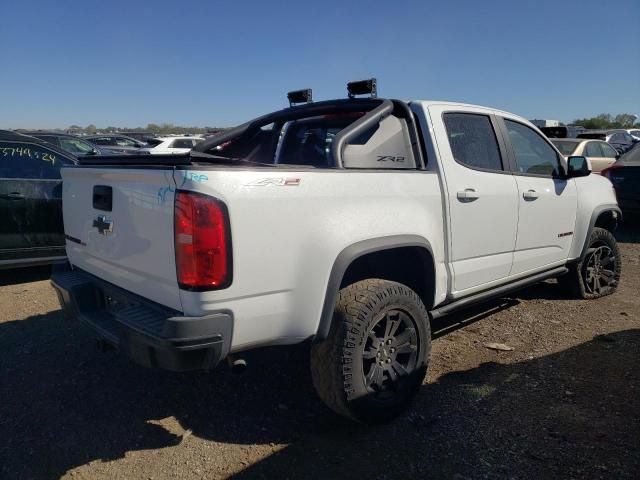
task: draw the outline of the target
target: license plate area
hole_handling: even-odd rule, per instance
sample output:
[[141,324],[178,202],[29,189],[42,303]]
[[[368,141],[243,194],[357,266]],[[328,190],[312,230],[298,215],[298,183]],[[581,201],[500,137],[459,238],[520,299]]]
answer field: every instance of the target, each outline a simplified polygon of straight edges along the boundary
[[100,292],[103,305],[105,310],[109,313],[116,314],[128,308],[139,306],[139,304],[131,299],[131,297],[122,294],[114,289],[102,288]]

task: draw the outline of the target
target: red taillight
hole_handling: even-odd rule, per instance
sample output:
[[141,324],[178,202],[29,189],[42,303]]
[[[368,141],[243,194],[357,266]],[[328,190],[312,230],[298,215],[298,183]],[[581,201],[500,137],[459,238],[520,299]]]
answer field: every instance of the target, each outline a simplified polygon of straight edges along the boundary
[[208,196],[192,192],[184,192],[180,191],[176,193],[175,206],[175,238],[176,266],[178,282],[181,288],[195,290],[206,290],[226,287],[231,283],[230,235],[227,216],[225,207],[220,201]]

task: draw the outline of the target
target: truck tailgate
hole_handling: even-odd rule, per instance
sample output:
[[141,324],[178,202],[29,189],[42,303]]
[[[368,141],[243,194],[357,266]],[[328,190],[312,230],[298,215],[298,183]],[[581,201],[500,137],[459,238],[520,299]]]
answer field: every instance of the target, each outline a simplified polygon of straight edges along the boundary
[[63,184],[63,212],[67,254],[71,264],[120,287],[178,311],[182,310],[176,275],[173,226],[175,186],[172,168],[122,168],[105,166],[93,168],[66,168],[62,170]]

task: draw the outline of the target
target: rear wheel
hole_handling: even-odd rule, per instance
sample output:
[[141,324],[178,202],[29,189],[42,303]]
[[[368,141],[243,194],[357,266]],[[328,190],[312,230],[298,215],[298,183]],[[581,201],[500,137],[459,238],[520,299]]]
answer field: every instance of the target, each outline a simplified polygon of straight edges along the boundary
[[320,398],[334,411],[357,421],[368,423],[374,423],[390,419],[402,411],[419,389],[426,373],[430,349],[430,331],[427,311],[416,293],[405,285],[385,280],[371,279],[355,283],[340,291],[331,328],[327,340],[311,347],[311,367],[313,382]]
[[594,228],[590,236],[587,251],[583,259],[577,264],[571,267],[569,273],[560,278],[560,283],[566,286],[575,297],[586,299],[598,298],[615,292],[619,282],[621,271],[621,257],[617,243],[610,231],[600,228]]

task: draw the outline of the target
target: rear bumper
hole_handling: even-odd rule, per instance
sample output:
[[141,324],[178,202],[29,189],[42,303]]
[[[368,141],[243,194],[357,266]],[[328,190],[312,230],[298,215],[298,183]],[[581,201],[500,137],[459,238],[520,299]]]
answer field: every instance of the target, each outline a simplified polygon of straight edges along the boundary
[[140,365],[176,371],[181,371],[213,368],[228,355],[233,331],[233,314],[229,311],[218,311],[202,317],[186,317],[173,310],[149,301],[80,270],[67,268],[58,269],[53,273],[51,281],[64,310],[88,324],[100,338],[126,354]]

